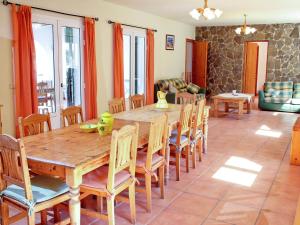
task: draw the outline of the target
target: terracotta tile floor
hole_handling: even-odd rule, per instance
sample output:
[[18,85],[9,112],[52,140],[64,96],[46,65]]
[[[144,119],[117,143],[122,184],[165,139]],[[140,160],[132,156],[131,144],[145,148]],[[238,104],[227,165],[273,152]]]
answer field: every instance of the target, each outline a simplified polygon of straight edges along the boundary
[[[234,115],[218,118],[209,118],[209,130],[208,153],[200,164],[199,162],[196,169],[191,169],[189,174],[185,173],[184,163],[182,163],[182,178],[180,182],[175,182],[175,168],[171,167],[171,179],[166,189],[166,195],[164,200],[159,198],[159,189],[153,186],[153,204],[152,213],[147,213],[145,209],[145,196],[139,193],[136,197],[137,209],[137,224],[152,224],[219,225],[292,225],[293,223],[297,200],[300,193],[300,167],[289,166],[289,147],[292,127],[297,115],[284,113],[264,112],[254,110],[250,115],[246,115],[240,120],[236,120]],[[116,218],[117,224],[129,224],[129,206],[123,202],[116,207]],[[82,217],[82,224],[105,224],[103,221]],[[95,204],[91,199],[89,203],[91,207]],[[19,224],[26,224],[22,220]]]

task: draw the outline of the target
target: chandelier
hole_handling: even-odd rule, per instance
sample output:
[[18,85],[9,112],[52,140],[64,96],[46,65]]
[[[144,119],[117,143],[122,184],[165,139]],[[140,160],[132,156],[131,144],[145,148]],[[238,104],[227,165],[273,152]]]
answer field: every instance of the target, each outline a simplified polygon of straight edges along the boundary
[[236,28],[235,30],[236,34],[241,35],[245,35],[252,34],[256,32],[256,28],[247,26],[247,22],[246,18],[247,16],[248,15],[244,14],[245,19],[244,20],[244,25],[241,27]]
[[219,18],[222,14],[223,12],[221,10],[213,8],[209,8],[208,5],[208,0],[204,0],[205,4],[204,3],[204,8],[193,9],[190,13],[190,14],[194,19],[199,20],[199,19],[201,15],[206,19],[210,20],[216,18],[216,17]]

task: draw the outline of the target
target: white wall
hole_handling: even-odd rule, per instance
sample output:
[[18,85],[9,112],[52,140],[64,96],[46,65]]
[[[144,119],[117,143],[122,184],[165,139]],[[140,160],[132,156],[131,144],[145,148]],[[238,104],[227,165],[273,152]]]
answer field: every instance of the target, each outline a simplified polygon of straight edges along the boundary
[[263,90],[264,84],[266,80],[267,65],[268,47],[268,42],[253,42],[256,43],[259,45],[258,67],[257,82],[257,93],[259,90]]
[[[107,109],[108,100],[112,98],[113,69],[112,64],[113,53],[112,48],[113,39],[112,38],[112,25],[108,25],[106,21],[110,19],[118,22],[125,23],[157,29],[159,31],[155,35],[155,80],[174,77],[181,77],[185,69],[185,42],[186,38],[194,39],[195,35],[195,27],[146,13],[99,0],[74,0],[70,1],[66,0],[53,0],[49,1],[43,0],[19,0],[18,3],[24,4],[72,13],[89,16],[99,17],[100,20],[96,26],[97,70],[98,74],[98,102],[99,114]],[[0,5],[0,75],[0,104],[4,104],[3,120],[4,132],[14,134],[14,126],[13,81],[13,69],[12,64],[11,41],[12,40],[10,7]],[[175,51],[165,51],[165,38],[166,34],[175,34]]]

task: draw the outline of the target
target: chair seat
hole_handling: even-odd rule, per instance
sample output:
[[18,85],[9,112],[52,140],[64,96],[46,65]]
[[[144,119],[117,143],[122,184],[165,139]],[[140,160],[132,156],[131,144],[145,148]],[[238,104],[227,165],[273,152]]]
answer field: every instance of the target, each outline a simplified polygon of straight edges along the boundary
[[193,128],[191,131],[191,138],[195,140],[196,139],[198,139],[202,137],[203,133],[201,129],[197,129],[195,136],[195,139],[193,136]]
[[[145,167],[147,158],[147,152],[138,152],[137,156],[136,167]],[[152,166],[164,160],[164,157],[156,153],[152,155]]]
[[[94,170],[87,174],[83,176],[83,179],[82,186],[84,186],[97,189],[104,191],[106,190],[106,188],[108,180],[108,173],[109,167],[107,166],[103,166],[99,168],[95,170]],[[131,178],[129,171],[122,170],[124,171],[121,171],[115,175],[115,187],[119,186],[121,184]]]
[[[175,145],[176,145],[178,132],[177,130],[173,130],[170,137],[170,144]],[[188,141],[187,135],[181,135],[181,143]]]
[[25,192],[23,188],[16,185],[9,185],[6,189],[1,192],[1,196],[5,196],[9,198],[13,199],[23,204],[28,206],[30,208],[34,206],[35,204],[50,200],[60,195],[67,193],[69,190],[69,188],[66,183],[57,178],[52,177],[48,176],[39,175],[34,177],[31,180],[31,185],[33,197],[33,202],[29,202],[27,198],[25,196]]

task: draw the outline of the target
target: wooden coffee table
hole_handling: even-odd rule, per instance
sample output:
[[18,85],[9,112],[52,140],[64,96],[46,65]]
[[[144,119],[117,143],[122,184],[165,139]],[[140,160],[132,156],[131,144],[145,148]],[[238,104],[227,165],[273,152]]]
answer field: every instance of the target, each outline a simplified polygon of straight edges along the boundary
[[233,108],[237,108],[238,110],[238,120],[243,115],[244,111],[244,106],[246,106],[247,113],[249,114],[251,111],[251,103],[252,105],[254,95],[250,94],[244,94],[240,93],[236,95],[234,95],[230,93],[223,93],[225,94],[220,94],[212,97],[214,104],[214,116],[217,117],[218,117],[219,111],[219,107],[220,103],[224,103],[225,105],[225,112],[229,112],[229,108],[231,108],[229,104],[233,104],[238,106],[236,107],[231,107]]

